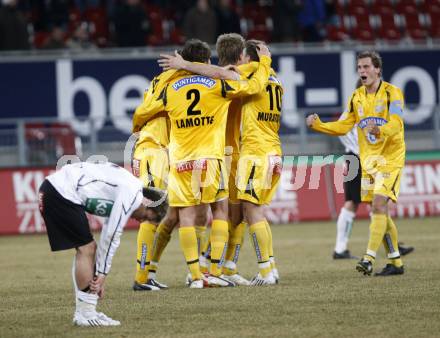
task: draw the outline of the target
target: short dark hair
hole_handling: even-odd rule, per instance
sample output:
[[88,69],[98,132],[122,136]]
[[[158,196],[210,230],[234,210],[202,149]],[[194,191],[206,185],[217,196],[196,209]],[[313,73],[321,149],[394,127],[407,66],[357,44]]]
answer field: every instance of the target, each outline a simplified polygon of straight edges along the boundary
[[219,62],[218,62],[220,66],[224,66],[230,64],[236,64],[240,59],[241,54],[242,54],[245,47],[245,40],[240,34],[234,33],[221,34],[217,39],[216,46],[217,53],[219,58]]
[[360,52],[357,56],[357,61],[360,59],[367,58],[371,58],[373,66],[380,69],[380,75],[382,75],[382,59],[378,52],[372,51],[362,51],[364,52]]
[[195,62],[207,63],[210,59],[211,55],[211,51],[208,44],[198,39],[188,39],[185,43],[182,49],[179,53],[181,54],[182,58],[186,60],[186,61]]
[[264,42],[259,40],[247,40],[245,44],[245,47],[246,53],[250,58],[251,61],[259,61],[258,48],[258,44],[264,44]]

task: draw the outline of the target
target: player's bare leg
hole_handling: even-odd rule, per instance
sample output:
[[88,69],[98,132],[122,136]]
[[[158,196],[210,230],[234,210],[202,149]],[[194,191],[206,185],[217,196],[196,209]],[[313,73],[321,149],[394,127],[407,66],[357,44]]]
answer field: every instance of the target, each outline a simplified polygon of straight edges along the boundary
[[[94,277],[95,261],[96,250],[97,246],[95,241],[91,242],[78,248],[77,247],[72,269],[72,276],[74,285],[76,304],[76,308],[73,320],[73,324],[80,326],[116,326],[120,325],[120,322],[112,319],[102,313],[96,311],[99,295],[91,292],[89,286]],[[103,290],[99,293],[103,296]]]

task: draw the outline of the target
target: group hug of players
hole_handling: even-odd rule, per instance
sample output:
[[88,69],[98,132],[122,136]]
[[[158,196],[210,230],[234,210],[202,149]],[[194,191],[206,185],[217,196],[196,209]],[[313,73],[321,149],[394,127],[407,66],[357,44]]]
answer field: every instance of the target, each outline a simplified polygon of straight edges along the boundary
[[[168,69],[153,79],[133,117],[133,133],[139,133],[139,138],[135,146],[132,164],[133,172],[147,186],[167,190],[169,207],[165,218],[140,223],[137,241],[137,268],[133,290],[159,290],[167,287],[156,280],[158,264],[174,228],[178,225],[179,241],[190,273],[187,281],[190,288],[221,287],[240,285],[265,285],[276,284],[279,278],[273,254],[272,235],[269,225],[263,214],[264,205],[269,204],[275,192],[281,173],[281,143],[278,135],[283,90],[271,65],[270,52],[264,43],[257,41],[246,41],[239,34],[224,34],[218,38],[216,46],[220,66],[210,66],[210,46],[199,40],[188,40],[179,54],[164,56],[160,62],[166,69],[172,66],[178,69]],[[237,272],[237,263],[247,225],[255,251],[259,271],[250,282]],[[207,215],[212,215],[210,235],[206,234]],[[220,68],[232,64],[234,69]]]
[[[210,55],[208,46],[201,41],[188,40],[180,54],[164,55],[159,62],[166,70],[153,80],[133,118],[133,132],[141,133],[133,155],[133,169],[146,185],[168,190],[170,208],[164,219],[141,224],[137,242],[137,270],[133,289],[138,290],[157,290],[167,287],[155,280],[158,263],[174,227],[179,223],[179,239],[190,273],[188,283],[191,288],[200,288],[208,286],[263,285],[277,284],[279,277],[274,261],[271,230],[263,212],[264,205],[269,204],[277,187],[282,167],[280,139],[278,135],[283,89],[270,65],[270,54],[264,43],[257,41],[246,41],[238,34],[224,34],[218,38],[216,47],[220,66],[235,65],[234,70],[207,65]],[[307,125],[314,130],[332,135],[343,135],[354,128],[359,131],[359,199],[371,203],[372,211],[369,240],[366,253],[355,268],[362,273],[371,274],[377,251],[382,241],[390,261],[379,275],[403,274],[403,267],[397,239],[397,229],[388,212],[388,201],[396,201],[399,191],[400,179],[405,157],[404,127],[402,118],[404,101],[401,89],[382,80],[382,60],[376,52],[365,52],[358,55],[357,65],[361,86],[352,94],[346,112],[336,122],[322,123],[316,114],[307,117]],[[247,223],[260,271],[250,282],[237,273],[237,262]],[[212,223],[209,237],[205,237],[208,207],[212,211]]]
[[[76,304],[73,323],[80,326],[117,326],[121,323],[96,310],[98,299],[104,295],[104,285],[126,221],[131,217],[141,222],[137,240],[137,265],[133,290],[159,290],[167,287],[155,279],[159,261],[174,228],[178,226],[179,241],[189,270],[187,281],[190,288],[221,287],[240,285],[275,285],[279,278],[274,259],[271,228],[264,216],[264,206],[270,203],[279,181],[282,167],[280,139],[278,135],[283,89],[271,65],[271,55],[266,45],[258,41],[246,41],[238,34],[224,34],[219,37],[216,46],[220,66],[209,66],[210,50],[207,44],[198,40],[188,40],[179,54],[163,56],[159,63],[166,70],[153,79],[133,117],[133,132],[139,136],[133,152],[132,169],[135,177],[122,168],[112,163],[79,163],[67,165],[47,177],[39,189],[39,207],[45,222],[52,251],[76,249],[72,270]],[[355,128],[357,135],[360,170],[350,189],[346,189],[351,201],[371,202],[371,219],[367,252],[355,266],[359,272],[370,276],[380,244],[384,245],[389,262],[377,276],[403,275],[404,269],[398,242],[397,228],[388,212],[388,201],[397,202],[401,175],[405,160],[405,151],[403,115],[404,97],[399,88],[382,80],[382,60],[376,52],[363,52],[357,56],[357,69],[361,84],[352,94],[347,108],[338,121],[323,123],[315,113],[307,117],[306,122],[310,129],[332,135],[344,135]],[[247,225],[256,255],[259,272],[249,282],[237,272],[237,263]],[[105,217],[98,246],[93,238],[85,212]],[[350,229],[355,214],[345,211],[340,218],[341,229]],[[337,245],[339,258],[350,258],[345,239],[343,245]],[[212,218],[210,236],[205,235],[208,216]],[[165,198],[164,190],[167,194],[169,208],[159,203]]]

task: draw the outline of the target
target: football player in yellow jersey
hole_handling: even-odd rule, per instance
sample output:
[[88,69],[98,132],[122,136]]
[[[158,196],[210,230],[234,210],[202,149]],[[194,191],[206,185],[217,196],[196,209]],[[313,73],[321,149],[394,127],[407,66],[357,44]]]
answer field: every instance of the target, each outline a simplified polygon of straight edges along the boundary
[[[166,181],[168,176],[169,166],[167,149],[169,141],[169,120],[165,113],[163,116],[158,116],[147,123],[138,118],[140,113],[143,109],[147,109],[156,92],[162,90],[164,86],[174,75],[176,71],[169,71],[161,74],[153,79],[147,91],[145,92],[143,101],[133,118],[133,132],[138,132],[139,136],[134,148],[132,163],[133,174],[141,179],[145,187],[153,187],[165,190],[167,186]],[[143,291],[158,290],[167,288],[167,286],[156,281],[156,269],[158,258],[161,253],[160,249],[164,248],[169,240],[170,236],[169,234],[178,221],[177,211],[173,208],[169,208],[167,214],[163,220],[155,219],[140,224],[137,239],[137,259],[135,280],[133,286],[134,291]],[[153,257],[153,248],[155,241],[156,229],[158,236],[162,236],[165,240],[165,245],[161,244],[161,248],[156,248],[156,257]]]
[[[232,101],[229,107],[228,112],[225,140],[225,161],[228,173],[229,193],[228,213],[229,217],[229,235],[227,249],[224,260],[220,260],[220,264],[223,268],[224,277],[237,285],[249,285],[249,281],[242,277],[238,272],[236,266],[241,248],[243,243],[246,224],[243,219],[241,204],[237,197],[236,180],[236,172],[239,155],[242,98],[237,98]],[[245,46],[245,40],[240,34],[233,33],[219,35],[216,44],[216,48],[219,59],[219,67],[226,67],[229,65],[243,65],[247,60],[244,52]],[[216,67],[212,66],[189,63],[180,58],[181,63],[174,65],[178,68],[185,68],[195,73],[213,77],[219,77],[225,79],[235,79],[238,75],[237,73],[225,72],[220,69],[216,72]],[[207,241],[200,258],[200,263],[202,271],[207,268],[209,260],[211,263],[211,269],[216,266],[212,264],[221,259],[220,252],[213,252],[211,245],[211,241]],[[248,78],[255,69],[247,73],[239,66],[242,80]]]
[[[237,197],[236,176],[237,165],[239,156],[240,141],[241,121],[242,97],[234,100],[229,107],[227,120],[225,150],[225,159],[229,174],[229,201],[228,205],[229,225],[229,235],[227,249],[224,259],[223,271],[225,278],[233,282],[238,285],[249,285],[249,281],[241,276],[238,272],[237,267],[238,258],[243,244],[246,227],[244,220],[241,203]],[[241,79],[245,79],[252,74],[243,68],[248,61],[245,51],[245,40],[241,35],[234,33],[224,34],[219,36],[216,43],[216,48],[219,60],[218,62],[219,66],[237,65],[241,74]]]
[[[237,163],[239,158],[241,117],[241,112],[244,101],[253,108],[252,99],[259,99],[258,94],[244,99],[234,99],[229,108],[226,135],[226,162],[230,161],[229,189],[229,214],[231,227],[224,271],[224,277],[239,285],[249,285],[249,282],[237,273],[236,266],[240,249],[242,245],[246,224],[243,220],[243,215],[237,189],[236,178]],[[263,42],[254,40],[246,42],[244,53],[240,50],[243,40],[239,34],[225,34],[218,37],[217,50],[219,57],[219,65],[223,66],[228,64],[233,65],[240,64],[237,68],[243,78],[247,78],[256,71],[258,64],[257,44],[263,44]],[[177,55],[173,56],[164,55],[160,63],[165,68],[185,69],[208,76],[226,78],[234,78],[235,73],[231,74],[218,67],[191,63],[184,60]],[[261,241],[270,243],[265,253],[269,252],[269,260],[273,274],[278,278],[278,273],[273,255],[272,236],[269,224],[265,222],[268,237]],[[208,262],[202,262],[210,258],[211,252],[208,246],[204,253],[200,258],[201,264]],[[276,189],[277,179],[269,190],[273,193]],[[254,285],[268,284],[260,281]],[[251,235],[256,227],[250,227]],[[257,250],[261,249],[262,245],[256,245]],[[255,123],[250,118],[249,123]],[[245,149],[250,148],[247,143]],[[259,263],[266,264],[259,259]],[[260,256],[259,250],[256,257]],[[249,63],[252,59],[254,62]]]
[[402,170],[405,160],[404,123],[402,119],[404,103],[402,91],[397,87],[381,79],[382,65],[381,58],[378,53],[371,51],[361,52],[357,57],[357,71],[363,85],[354,91],[349,101],[347,109],[339,120],[335,122],[323,123],[316,114],[308,116],[306,122],[308,126],[317,131],[332,135],[344,135],[348,132],[357,124],[360,160],[362,169],[361,192],[362,201],[372,203],[372,211],[369,240],[366,253],[356,266],[357,270],[367,275],[371,275],[376,255],[381,243],[383,243],[388,256],[389,262],[381,272],[374,274],[378,276],[399,275],[404,273],[403,265],[398,248],[398,236],[396,227],[388,212],[388,200],[397,201]]
[[[193,280],[190,287],[196,288],[203,287],[202,277],[200,272],[196,236],[194,227],[196,215],[206,215],[207,205],[211,204],[214,213],[213,228],[219,224],[216,236],[211,236],[211,245],[213,249],[218,246],[224,252],[228,236],[227,214],[221,212],[226,208],[219,208],[214,204],[223,202],[227,196],[227,178],[225,174],[224,155],[226,121],[228,106],[233,98],[254,94],[261,91],[267,82],[270,66],[270,54],[266,46],[261,46],[261,59],[258,69],[248,81],[227,81],[214,79],[189,73],[184,74],[171,81],[158,96],[150,110],[141,114],[147,120],[165,109],[168,113],[171,121],[170,158],[170,171],[168,188],[170,205],[179,208],[179,217],[180,221],[179,238]],[[208,45],[198,40],[188,40],[181,53],[185,60],[208,63],[210,52]],[[221,277],[222,270],[216,271],[211,270],[211,274],[208,278],[209,285],[228,286],[234,285]]]
[[[282,151],[278,131],[280,126],[283,89],[272,68],[269,74],[268,81],[263,91],[250,97],[243,99],[242,106],[242,123],[240,153],[237,174],[238,199],[242,201],[245,218],[249,225],[249,232],[257,257],[259,272],[251,281],[251,285],[268,285],[277,283],[278,275],[273,256],[272,233],[269,225],[264,215],[264,206],[270,203],[278,185],[282,166]],[[252,40],[246,42],[246,53],[252,61],[258,61],[257,46],[258,41]],[[249,67],[254,67],[255,63],[249,63]]]
[[[219,261],[220,266],[224,265],[221,259],[223,255],[228,268],[223,267],[224,277],[231,281],[237,285],[249,285],[249,281],[238,274],[236,265],[243,242],[245,226],[240,203],[236,196],[235,174],[238,158],[241,112],[241,98],[233,100],[229,107],[226,131],[225,163],[227,171],[230,173],[229,178],[229,203],[228,207],[229,215],[229,235],[226,255],[221,251],[214,252],[214,261]],[[239,74],[227,69],[229,67],[220,67],[212,65],[188,62],[176,51],[174,56],[163,54],[159,60],[159,64],[166,71],[170,69],[183,69],[213,78],[236,80],[240,79]],[[242,64],[245,60],[244,55],[245,40],[241,35],[234,33],[219,35],[216,46],[219,57],[219,63],[221,66]],[[199,237],[199,247],[202,247],[202,254],[199,259],[202,273],[209,273],[209,264],[211,260],[211,240],[204,241],[204,230],[206,230],[206,226],[198,225],[196,231]],[[248,74],[243,74],[244,80],[250,75],[250,71]],[[253,66],[251,72],[256,71]],[[225,207],[224,203],[219,207]],[[189,276],[188,281],[192,279]]]
[[[142,118],[142,112],[149,109],[154,95],[157,91],[161,91],[168,82],[178,74],[173,70],[164,72],[153,79],[150,86],[144,95],[144,100],[137,110],[133,117],[133,133],[140,133],[134,149],[132,165],[134,174],[142,179],[146,186],[152,186],[163,190],[167,188],[167,183],[169,168],[168,151],[170,124],[168,116],[165,112],[148,121]],[[158,226],[159,219],[141,224],[137,240],[137,270],[133,289],[139,291],[160,290],[168,287],[156,280],[156,272],[161,256],[171,237],[172,230],[178,223],[178,210],[174,207],[169,207],[167,213]],[[200,217],[195,224],[200,251],[206,230],[206,217]],[[237,74],[228,70],[218,69],[212,76],[231,79],[237,79]]]
[[[249,285],[249,281],[239,275],[236,266],[241,248],[243,243],[244,233],[246,226],[243,220],[243,216],[240,202],[237,198],[237,192],[235,182],[235,173],[237,166],[239,151],[241,116],[241,98],[237,98],[232,101],[229,107],[228,112],[225,140],[225,163],[228,174],[229,190],[229,204],[224,203],[219,206],[223,208],[228,208],[229,221],[228,222],[229,233],[226,254],[222,251],[212,248],[211,243],[212,237],[216,236],[215,224],[211,234],[211,238],[206,242],[199,259],[202,272],[208,272],[208,266],[211,262],[209,273],[212,274],[214,269],[222,269],[224,278],[238,285]],[[164,55],[163,64],[166,68],[186,69],[195,73],[215,78],[228,79],[233,80],[240,77],[237,73],[229,71],[220,67],[226,67],[229,65],[238,65],[246,62],[244,53],[245,41],[241,35],[235,33],[221,34],[217,39],[216,48],[219,59],[219,67],[210,65],[191,63],[184,60],[179,55],[173,56]],[[246,79],[250,73],[241,78]]]

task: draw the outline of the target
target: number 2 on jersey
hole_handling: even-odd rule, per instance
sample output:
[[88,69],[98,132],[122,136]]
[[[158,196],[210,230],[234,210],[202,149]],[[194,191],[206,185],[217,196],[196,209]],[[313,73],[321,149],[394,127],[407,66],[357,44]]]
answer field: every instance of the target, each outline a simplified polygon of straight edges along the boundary
[[189,100],[193,100],[192,101],[187,110],[187,114],[188,116],[201,115],[201,110],[194,110],[195,107],[200,100],[200,94],[199,90],[195,89],[190,89],[187,93],[186,97],[188,101]]

